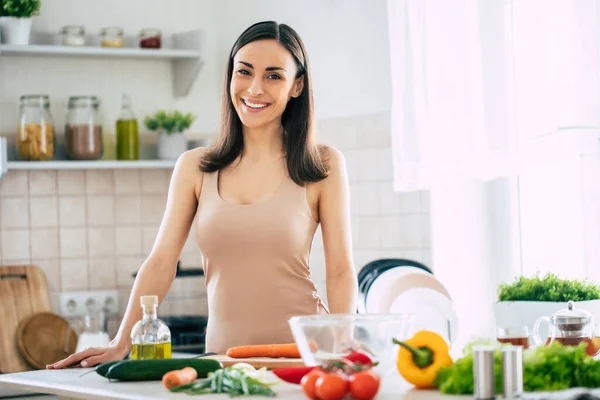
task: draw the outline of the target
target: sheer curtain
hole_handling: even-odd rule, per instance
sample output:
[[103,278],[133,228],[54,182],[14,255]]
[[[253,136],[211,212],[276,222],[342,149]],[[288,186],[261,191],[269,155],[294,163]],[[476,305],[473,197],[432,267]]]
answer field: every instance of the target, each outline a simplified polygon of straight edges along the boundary
[[388,23],[393,92],[391,109],[395,183],[396,191],[429,190],[431,199],[432,261],[435,273],[450,290],[460,321],[459,345],[474,335],[490,334],[494,328],[493,307],[498,282],[512,279],[517,273],[554,272],[575,277],[587,276],[598,267],[598,230],[600,219],[589,222],[589,215],[599,216],[593,200],[600,200],[600,185],[595,183],[598,165],[599,62],[599,13],[597,0],[565,1],[558,0],[496,1],[456,0],[449,2],[434,0],[388,0]]

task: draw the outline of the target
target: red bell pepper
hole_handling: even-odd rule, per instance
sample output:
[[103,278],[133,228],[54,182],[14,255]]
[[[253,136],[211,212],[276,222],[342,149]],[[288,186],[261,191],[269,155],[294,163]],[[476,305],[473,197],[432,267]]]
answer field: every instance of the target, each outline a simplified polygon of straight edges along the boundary
[[371,367],[374,365],[373,361],[370,356],[366,353],[361,351],[354,351],[343,358],[354,363],[362,365],[362,366]]
[[318,367],[314,366],[310,367],[292,367],[276,368],[271,370],[274,374],[282,380],[289,383],[296,384],[300,384],[303,377],[309,372]]

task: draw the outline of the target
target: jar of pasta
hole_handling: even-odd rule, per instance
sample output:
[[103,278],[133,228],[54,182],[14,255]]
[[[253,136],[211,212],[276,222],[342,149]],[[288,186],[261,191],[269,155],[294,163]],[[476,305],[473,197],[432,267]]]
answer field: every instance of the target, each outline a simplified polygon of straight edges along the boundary
[[19,121],[16,144],[18,154],[22,160],[43,161],[53,159],[56,141],[54,126],[50,110],[50,103],[48,95],[24,95],[20,97],[20,104]]

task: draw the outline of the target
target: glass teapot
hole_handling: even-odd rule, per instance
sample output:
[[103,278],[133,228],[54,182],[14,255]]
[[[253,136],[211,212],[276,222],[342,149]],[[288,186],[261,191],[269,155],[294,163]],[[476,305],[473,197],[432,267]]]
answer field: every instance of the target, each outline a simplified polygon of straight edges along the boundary
[[[592,314],[582,309],[574,310],[574,301],[568,301],[566,309],[562,309],[558,311],[550,317],[544,316],[537,319],[534,325],[533,332],[533,337],[534,341],[537,346],[548,345],[553,342],[557,341],[564,345],[575,346],[583,342],[589,343],[593,338],[595,326],[594,319]],[[540,336],[540,326],[544,321],[549,323],[548,335],[544,341]]]

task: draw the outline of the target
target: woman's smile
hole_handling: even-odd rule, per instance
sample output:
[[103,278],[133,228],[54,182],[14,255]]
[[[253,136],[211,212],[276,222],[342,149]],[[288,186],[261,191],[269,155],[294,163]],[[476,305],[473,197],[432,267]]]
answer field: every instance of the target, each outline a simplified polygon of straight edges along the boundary
[[241,98],[241,102],[243,106],[243,110],[246,112],[250,112],[254,113],[263,111],[271,105],[271,103],[251,99]]

